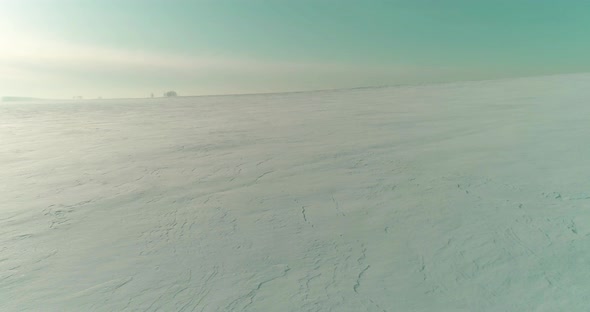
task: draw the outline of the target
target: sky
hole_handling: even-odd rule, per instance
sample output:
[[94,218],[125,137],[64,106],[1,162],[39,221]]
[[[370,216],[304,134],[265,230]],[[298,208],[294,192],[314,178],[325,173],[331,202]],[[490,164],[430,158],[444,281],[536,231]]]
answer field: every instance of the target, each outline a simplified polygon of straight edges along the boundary
[[590,1],[580,0],[242,0],[0,0],[0,96],[22,96],[48,98],[147,97],[153,92],[156,96],[173,89],[182,95],[228,94],[293,91],[407,84],[423,84],[462,80],[477,80],[590,71]]

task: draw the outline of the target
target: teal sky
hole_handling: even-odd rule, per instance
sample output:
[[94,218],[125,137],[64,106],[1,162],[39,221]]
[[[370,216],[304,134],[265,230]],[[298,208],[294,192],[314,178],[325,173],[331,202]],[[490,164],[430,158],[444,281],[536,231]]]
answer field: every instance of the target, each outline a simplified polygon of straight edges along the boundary
[[590,71],[590,2],[585,0],[355,0],[257,0],[166,1],[162,0],[0,0],[0,95],[69,98],[79,94],[86,98],[105,97],[141,97],[174,89],[182,95],[268,92],[483,79]]

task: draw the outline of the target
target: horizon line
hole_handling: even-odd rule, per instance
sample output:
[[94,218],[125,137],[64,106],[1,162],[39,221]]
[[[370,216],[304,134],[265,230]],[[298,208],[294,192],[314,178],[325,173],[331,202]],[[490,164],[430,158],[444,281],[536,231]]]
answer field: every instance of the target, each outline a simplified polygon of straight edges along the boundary
[[[374,85],[350,87],[319,89],[313,89],[290,91],[256,92],[248,93],[229,93],[211,94],[189,95],[180,95],[169,97],[164,96],[152,97],[140,97],[90,98],[83,98],[79,99],[71,98],[42,98],[22,96],[0,96],[0,102],[23,102],[46,101],[93,101],[116,100],[158,99],[167,98],[213,97],[240,96],[274,95],[325,92],[342,91],[350,90],[369,89],[395,88],[400,87],[425,86],[434,86],[458,83],[481,82],[489,82],[533,78],[590,74],[588,71],[583,71],[579,72],[557,73],[552,74],[530,75],[496,78],[488,78],[434,82],[416,83],[404,83],[396,84]],[[17,100],[6,101],[6,98],[13,98]]]

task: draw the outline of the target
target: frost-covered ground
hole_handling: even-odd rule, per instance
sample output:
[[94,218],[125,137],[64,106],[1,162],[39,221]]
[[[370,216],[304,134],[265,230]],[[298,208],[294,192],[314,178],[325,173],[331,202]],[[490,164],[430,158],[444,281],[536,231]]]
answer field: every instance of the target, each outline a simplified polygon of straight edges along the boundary
[[135,100],[0,104],[0,311],[587,311],[590,301],[590,75],[561,76],[407,87],[286,94]]

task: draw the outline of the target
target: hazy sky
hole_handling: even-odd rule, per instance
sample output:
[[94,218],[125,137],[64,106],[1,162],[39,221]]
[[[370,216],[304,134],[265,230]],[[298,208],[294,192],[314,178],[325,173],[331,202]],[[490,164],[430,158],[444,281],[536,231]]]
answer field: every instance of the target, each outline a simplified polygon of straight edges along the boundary
[[78,94],[87,98],[102,97],[139,97],[174,89],[182,95],[265,92],[463,80],[590,71],[590,1],[582,0],[248,0],[173,1],[169,0],[0,0],[0,95],[69,98]]

